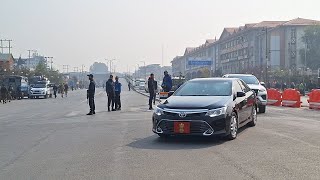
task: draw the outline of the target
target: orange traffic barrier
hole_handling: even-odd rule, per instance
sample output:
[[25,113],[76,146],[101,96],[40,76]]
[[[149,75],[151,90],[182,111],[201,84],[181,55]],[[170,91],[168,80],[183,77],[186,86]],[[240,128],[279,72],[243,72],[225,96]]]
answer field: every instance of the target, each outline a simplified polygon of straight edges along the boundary
[[160,92],[159,95],[160,99],[167,99],[168,97],[169,92]]
[[268,98],[267,103],[269,105],[277,106],[281,106],[282,99],[280,91],[276,89],[272,88],[271,89],[267,89]]
[[320,109],[320,89],[313,89],[309,95],[308,104],[309,102],[309,109]]
[[301,99],[300,92],[294,89],[287,89],[283,91],[282,98],[282,106],[288,107],[292,107],[299,108],[301,107],[301,102],[302,104]]

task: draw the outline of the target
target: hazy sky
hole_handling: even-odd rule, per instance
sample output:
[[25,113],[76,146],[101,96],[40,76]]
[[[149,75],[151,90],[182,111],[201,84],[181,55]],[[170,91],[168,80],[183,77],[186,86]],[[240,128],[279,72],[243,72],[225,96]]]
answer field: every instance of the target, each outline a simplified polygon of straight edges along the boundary
[[224,27],[232,27],[265,20],[289,20],[299,17],[320,20],[320,0],[208,0],[0,0],[0,38],[13,40],[13,52],[15,57],[22,56],[27,57],[29,49],[36,49],[42,55],[54,57],[54,65],[62,70],[62,64],[69,64],[70,68],[79,67],[83,64],[88,68],[94,61],[104,62],[104,58],[117,59],[117,70],[126,71],[128,66],[132,72],[136,64],[144,60],[148,63],[161,63],[161,46],[164,45],[164,64],[169,66],[171,60],[177,55],[182,55],[186,47],[200,46],[207,39],[219,38]]

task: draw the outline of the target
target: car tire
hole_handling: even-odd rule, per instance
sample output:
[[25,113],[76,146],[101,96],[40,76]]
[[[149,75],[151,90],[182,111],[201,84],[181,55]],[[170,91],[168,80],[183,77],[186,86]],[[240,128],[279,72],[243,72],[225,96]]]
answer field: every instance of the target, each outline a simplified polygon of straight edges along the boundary
[[266,105],[260,105],[259,108],[259,113],[265,113],[266,111]]
[[170,135],[164,134],[158,134],[159,137],[164,139],[168,137]]
[[229,133],[226,137],[228,140],[232,140],[236,139],[238,131],[238,117],[236,113],[234,111],[231,115],[229,127],[230,128]]
[[252,120],[247,124],[251,127],[252,127],[256,126],[257,120],[257,111],[256,107],[253,107],[252,110],[250,118]]
[[47,99],[48,95],[46,95],[45,94],[44,99]]

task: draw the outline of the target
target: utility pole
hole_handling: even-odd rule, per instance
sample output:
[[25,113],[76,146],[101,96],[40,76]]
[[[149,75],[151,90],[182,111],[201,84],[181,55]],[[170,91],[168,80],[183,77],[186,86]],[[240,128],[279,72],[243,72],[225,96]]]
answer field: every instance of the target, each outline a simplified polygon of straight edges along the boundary
[[26,50],[29,52],[28,61],[28,68],[31,69],[30,61],[31,59],[31,52],[36,52],[36,50]]
[[[0,46],[1,50],[1,53],[3,53],[3,49],[8,49],[8,53],[11,54],[11,47],[12,49],[11,42],[13,40],[1,39],[0,38],[0,42],[1,48]],[[3,43],[4,42],[8,42],[8,46],[4,46]]]
[[143,79],[145,79],[147,72],[147,68],[145,62],[146,61],[139,61],[144,63],[144,71],[145,69]]
[[111,75],[112,73],[112,62],[117,60],[115,59],[108,59],[110,60],[106,59],[104,60],[108,62],[107,63],[109,62],[110,66],[109,64],[109,69]]
[[138,77],[140,80],[140,68],[139,64],[137,64],[138,68]]
[[[53,68],[52,70],[53,59],[52,61],[53,57],[44,57],[46,60],[48,64],[49,62],[50,64],[50,68],[52,72]],[[48,62],[47,59],[50,59],[50,61]]]
[[164,65],[164,48],[163,43],[161,48],[162,50],[162,68]]
[[269,79],[268,78],[268,52],[269,54],[268,47],[268,27],[264,27],[263,30],[264,32],[265,30],[265,37],[266,39],[265,44],[266,42],[265,47],[266,45],[265,49],[265,53],[266,65],[265,72],[266,78],[266,82],[264,83],[268,83]]
[[63,65],[63,71],[64,73],[66,69],[66,73],[68,73],[69,65]]

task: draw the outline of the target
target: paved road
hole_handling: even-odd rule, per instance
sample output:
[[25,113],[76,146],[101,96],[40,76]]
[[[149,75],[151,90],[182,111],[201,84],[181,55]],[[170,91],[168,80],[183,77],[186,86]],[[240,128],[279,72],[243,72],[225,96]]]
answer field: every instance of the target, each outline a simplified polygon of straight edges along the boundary
[[147,98],[132,91],[124,91],[122,95],[123,108],[122,112],[106,112],[106,96],[102,89],[97,89],[97,112],[96,116],[86,116],[88,109],[85,98],[85,90],[72,91],[67,98],[26,100],[15,101],[6,105],[0,105],[0,179],[76,179],[208,179],[320,179],[320,111],[314,111],[304,108],[298,109],[269,107],[267,114],[259,114],[258,125],[253,128],[244,128],[235,141],[227,141],[217,138],[210,139],[204,138],[174,138],[166,140],[161,140],[151,132],[151,112],[147,110]]

